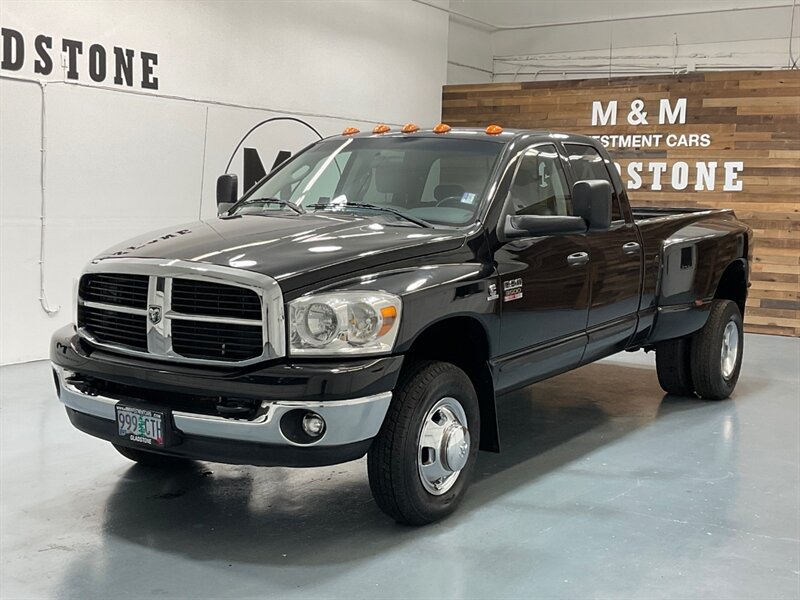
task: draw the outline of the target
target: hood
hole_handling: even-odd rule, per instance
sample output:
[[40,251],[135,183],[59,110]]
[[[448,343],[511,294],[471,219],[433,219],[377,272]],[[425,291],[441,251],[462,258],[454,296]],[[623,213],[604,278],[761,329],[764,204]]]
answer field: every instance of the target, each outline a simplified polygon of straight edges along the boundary
[[455,249],[463,244],[465,237],[461,232],[406,226],[386,225],[375,219],[344,215],[297,215],[275,216],[245,215],[210,219],[143,235],[111,248],[96,258],[158,258],[200,262],[245,269],[270,276],[279,281],[285,290],[309,284],[314,279],[321,281],[388,263]]

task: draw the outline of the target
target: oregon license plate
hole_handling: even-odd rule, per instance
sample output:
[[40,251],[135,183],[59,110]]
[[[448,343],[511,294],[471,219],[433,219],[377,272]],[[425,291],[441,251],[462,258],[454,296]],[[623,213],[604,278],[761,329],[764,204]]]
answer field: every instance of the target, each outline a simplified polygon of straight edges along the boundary
[[145,409],[117,404],[116,409],[117,432],[119,436],[133,442],[159,447],[165,447],[165,434],[166,424],[165,413],[149,409]]

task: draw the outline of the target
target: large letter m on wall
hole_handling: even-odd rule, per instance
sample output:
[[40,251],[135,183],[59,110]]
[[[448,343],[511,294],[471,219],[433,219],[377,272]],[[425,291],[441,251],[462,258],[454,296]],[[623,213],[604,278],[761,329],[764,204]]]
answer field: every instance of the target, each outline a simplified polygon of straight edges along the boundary
[[603,125],[616,125],[617,119],[617,100],[611,100],[604,112],[601,101],[593,101],[592,106],[592,126]]

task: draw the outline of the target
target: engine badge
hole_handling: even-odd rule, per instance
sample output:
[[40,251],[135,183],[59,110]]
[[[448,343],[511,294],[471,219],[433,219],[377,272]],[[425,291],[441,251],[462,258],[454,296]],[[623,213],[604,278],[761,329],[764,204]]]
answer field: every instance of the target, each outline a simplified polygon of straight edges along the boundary
[[523,297],[523,290],[522,292],[523,280],[519,278],[503,281],[504,296],[503,301],[508,302],[520,299]]

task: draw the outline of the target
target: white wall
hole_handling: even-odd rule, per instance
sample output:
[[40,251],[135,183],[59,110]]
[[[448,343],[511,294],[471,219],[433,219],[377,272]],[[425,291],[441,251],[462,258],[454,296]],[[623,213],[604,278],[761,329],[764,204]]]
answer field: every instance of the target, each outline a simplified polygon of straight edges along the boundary
[[[257,122],[275,114],[298,114],[328,136],[348,126],[371,127],[376,121],[438,123],[446,67],[448,18],[444,12],[408,0],[319,2],[17,2],[5,0],[0,5],[0,25],[23,33],[28,55],[21,71],[0,71],[0,186],[0,365],[46,357],[50,332],[71,320],[73,287],[84,263],[107,246],[145,231],[213,215],[215,181],[242,135]],[[100,43],[110,52],[114,45],[158,53],[159,89],[124,93],[109,80],[99,86],[86,77],[86,53],[90,43]],[[86,46],[79,62],[80,84],[66,83],[58,52],[52,52],[57,68],[46,78],[33,72],[33,40],[37,34],[50,35],[57,46],[63,37],[82,40]],[[44,79],[46,104],[46,208],[45,282],[47,303],[59,311],[49,317],[39,305],[41,91],[39,84],[5,78]],[[267,168],[278,149],[298,149],[316,138],[299,125],[281,124],[257,131],[247,145],[258,148]],[[241,158],[232,168],[241,174]]]
[[450,19],[448,38],[447,83],[487,83],[492,81],[493,57],[493,51],[491,43],[491,34],[489,29],[455,19]]
[[[495,81],[565,79],[679,72],[699,70],[788,68],[789,64],[788,48],[792,9],[792,0],[719,0],[703,3],[692,0],[674,0],[670,2],[635,2],[627,0],[574,0],[558,2],[535,2],[451,0],[449,9],[465,17],[452,16],[462,27],[451,27],[450,49],[464,46],[474,30],[489,32],[493,75],[487,77]],[[448,83],[469,83],[486,81],[487,73],[463,69],[448,69]],[[795,12],[794,55],[800,58],[800,10],[799,6]],[[479,67],[487,62],[473,59]]]

